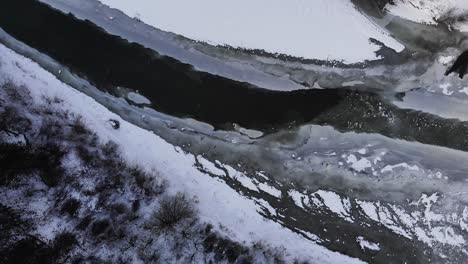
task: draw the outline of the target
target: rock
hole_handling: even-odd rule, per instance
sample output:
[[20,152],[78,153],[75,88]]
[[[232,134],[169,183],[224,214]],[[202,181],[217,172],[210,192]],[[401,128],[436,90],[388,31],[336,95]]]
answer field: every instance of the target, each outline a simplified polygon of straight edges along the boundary
[[120,128],[120,122],[116,120],[112,119],[110,119],[109,122],[110,122],[112,127],[117,130],[118,129]]
[[446,76],[453,72],[458,73],[459,77],[462,79],[467,72],[468,64],[468,51],[466,51],[462,53],[451,67],[447,70],[445,74]]

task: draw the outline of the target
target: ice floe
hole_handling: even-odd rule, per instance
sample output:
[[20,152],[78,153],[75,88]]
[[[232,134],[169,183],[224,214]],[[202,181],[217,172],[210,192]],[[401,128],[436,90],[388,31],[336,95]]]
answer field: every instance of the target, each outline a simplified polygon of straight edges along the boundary
[[336,0],[312,0],[308,1],[296,0],[289,1],[273,0],[257,0],[223,1],[209,0],[195,1],[177,0],[168,2],[159,0],[99,0],[104,4],[120,10],[131,17],[136,17],[140,20],[161,30],[172,32],[197,41],[206,42],[213,45],[227,45],[238,48],[265,50],[271,53],[277,53],[310,59],[335,60],[351,63],[377,59],[375,52],[381,47],[370,42],[370,38],[376,39],[393,49],[401,52],[405,47],[390,36],[388,32],[371,21],[357,9],[350,1]]

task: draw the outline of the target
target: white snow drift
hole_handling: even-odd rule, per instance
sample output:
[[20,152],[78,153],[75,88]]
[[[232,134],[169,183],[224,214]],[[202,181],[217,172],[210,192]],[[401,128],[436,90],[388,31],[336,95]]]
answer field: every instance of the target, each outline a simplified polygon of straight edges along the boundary
[[349,0],[239,0],[235,1],[203,0],[196,1],[178,0],[167,1],[159,0],[98,0],[109,6],[120,10],[130,17],[136,17],[148,24],[162,30],[178,34],[194,40],[205,42],[214,45],[226,45],[238,48],[258,49],[273,53],[285,54],[309,59],[336,60],[351,63],[377,59],[375,52],[380,47],[370,42],[371,37],[398,51],[404,50],[404,46],[394,39],[383,29],[371,22],[368,18],[358,11]]

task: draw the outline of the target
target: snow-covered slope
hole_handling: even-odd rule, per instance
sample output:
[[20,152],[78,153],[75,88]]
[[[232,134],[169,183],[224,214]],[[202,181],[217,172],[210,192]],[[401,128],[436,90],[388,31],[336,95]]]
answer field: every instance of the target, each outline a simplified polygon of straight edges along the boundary
[[[24,86],[28,88],[35,103],[44,104],[44,98],[58,98],[62,103],[63,109],[83,117],[82,121],[88,127],[104,142],[113,141],[122,149],[122,157],[130,163],[143,167],[148,171],[156,172],[167,179],[170,185],[170,193],[185,192],[197,197],[199,202],[200,218],[204,221],[211,223],[222,232],[229,232],[223,226],[235,231],[227,234],[234,240],[244,243],[251,244],[257,241],[264,241],[275,247],[284,248],[287,254],[288,262],[292,262],[294,258],[305,259],[319,263],[361,263],[361,261],[333,252],[278,224],[265,218],[257,212],[263,210],[258,206],[258,202],[245,198],[222,182],[202,172],[196,168],[195,163],[200,162],[206,168],[215,168],[214,164],[202,158],[186,153],[179,148],[171,145],[153,133],[135,126],[125,121],[89,97],[60,82],[55,76],[41,68],[34,62],[15,53],[4,46],[0,44],[0,83],[11,82],[19,86]],[[119,130],[112,129],[108,122],[109,118],[117,120],[121,123]],[[235,172],[237,177],[247,178],[243,173]]]
[[264,50],[271,53],[277,53],[310,59],[335,60],[351,63],[377,59],[375,52],[381,47],[370,42],[370,38],[376,39],[393,49],[397,51],[403,50],[404,46],[394,39],[384,30],[373,23],[355,8],[349,0],[292,0],[288,1],[278,0],[259,0],[251,1],[247,0],[229,1],[205,0],[197,1],[175,0],[171,1],[151,0],[99,0],[104,4],[122,11],[129,16],[139,18],[144,22],[157,28],[184,36],[191,39],[215,45],[226,45],[240,48]]

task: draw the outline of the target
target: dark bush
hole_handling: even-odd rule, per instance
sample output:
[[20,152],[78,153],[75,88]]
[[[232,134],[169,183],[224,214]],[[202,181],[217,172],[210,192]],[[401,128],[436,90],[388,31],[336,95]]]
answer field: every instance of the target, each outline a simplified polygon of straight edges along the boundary
[[71,259],[70,263],[75,264],[82,264],[86,263],[86,259],[81,255],[77,255],[79,256],[75,256]]
[[102,147],[102,151],[105,157],[113,159],[113,158],[117,158],[119,157],[118,150],[118,146],[115,142],[111,141],[109,141]]
[[214,257],[216,261],[220,262],[226,260],[230,263],[239,262],[240,259],[242,259],[242,263],[249,263],[250,258],[246,256],[248,256],[249,250],[245,247],[238,243],[228,239],[219,237],[216,233],[212,232],[212,225],[208,224],[203,231],[205,233],[205,237],[203,241],[203,245],[205,253],[214,253]]
[[211,224],[206,224],[205,229],[203,230],[205,234],[211,234],[213,229],[213,225]]
[[130,169],[130,174],[132,175],[135,180],[136,186],[142,190],[143,190],[145,195],[148,196],[156,196],[161,195],[165,191],[167,186],[167,182],[161,179],[154,175],[150,175],[146,173],[139,168],[138,167],[134,167]]
[[97,236],[107,231],[110,226],[110,223],[108,219],[104,219],[102,220],[98,220],[93,223],[91,229],[91,233],[93,236]]
[[126,213],[128,209],[126,204],[122,203],[116,203],[112,205],[112,211],[116,213],[117,214],[122,214]]
[[18,86],[10,82],[6,82],[8,83],[3,84],[1,88],[5,91],[10,100],[16,102],[23,104],[21,105],[26,105],[27,103],[31,101],[32,98],[31,98],[29,90],[26,87],[22,86]]
[[61,162],[63,157],[65,153],[59,145],[52,143],[48,143],[38,149],[37,154],[37,165],[41,170],[41,179],[47,186],[51,187],[55,187],[60,181],[63,177],[64,173]]
[[22,236],[26,232],[28,231],[31,226],[31,223],[22,219],[20,212],[2,204],[0,204],[0,249],[4,249],[9,247],[11,243],[13,243],[17,238]]
[[44,168],[40,175],[43,182],[45,184],[50,187],[54,187],[58,185],[63,176],[64,172],[63,168],[59,165],[55,166],[53,166]]
[[35,154],[31,148],[21,145],[14,144],[0,143],[0,185],[8,185],[12,183],[17,181],[21,175],[29,174],[37,170],[33,164]]
[[55,186],[62,177],[64,172],[61,165],[61,161],[64,154],[63,150],[56,144],[51,143],[41,146],[28,146],[13,144],[0,144],[0,175],[1,173],[0,184],[4,185],[9,183],[20,175],[30,174],[37,171],[45,184],[51,187]]
[[67,214],[70,216],[76,216],[77,212],[81,206],[81,202],[79,200],[72,198],[70,198],[65,201],[62,206],[61,211],[62,214]]
[[89,146],[94,148],[98,146],[99,142],[99,140],[98,136],[94,133],[92,134],[88,137],[88,142]]
[[0,112],[0,130],[9,133],[14,133],[23,134],[31,130],[31,121],[27,118],[20,114],[17,109],[9,106],[6,106],[2,112]]
[[62,99],[55,96],[56,97],[50,98],[52,97],[48,97],[44,98],[46,103],[50,105],[53,104],[59,104],[63,102],[63,100]]
[[231,241],[224,252],[226,257],[229,262],[233,262],[237,260],[240,256],[248,252],[248,251],[239,244]]
[[148,183],[148,178],[146,174],[143,171],[136,167],[135,167],[130,170],[130,174],[134,177],[135,181],[135,182],[140,189],[145,189],[146,185],[147,181]]
[[132,207],[132,212],[134,212],[134,213],[138,211],[140,209],[141,205],[141,204],[140,200],[135,200],[134,202],[133,200]]
[[181,221],[194,218],[196,213],[192,201],[188,200],[184,194],[179,193],[175,195],[163,197],[160,202],[160,209],[153,213],[150,223],[156,231],[163,231],[174,228],[176,224],[180,223]]
[[84,135],[92,133],[88,130],[88,129],[83,122],[81,117],[76,117],[71,126],[73,135]]
[[237,259],[236,264],[252,264],[254,263],[253,258],[251,255],[242,255]]
[[310,264],[310,262],[306,260],[303,260],[295,259],[293,263],[296,264]]
[[43,121],[39,130],[39,134],[44,138],[49,139],[56,139],[54,140],[62,139],[64,133],[63,129],[63,124],[59,121],[52,117],[48,117],[43,120]]
[[218,237],[215,234],[211,233],[206,236],[203,242],[203,245],[206,253],[208,253],[213,252],[218,241]]
[[142,190],[143,190],[145,195],[150,196],[153,190],[152,183],[148,175],[140,169],[136,167],[135,167],[130,170],[130,174],[134,177],[136,185]]
[[19,241],[13,245],[5,252],[1,255],[0,259],[1,263],[10,264],[46,264],[55,263],[57,257],[56,253],[53,249],[43,242],[32,236],[28,236],[28,237]]
[[57,255],[62,255],[68,253],[74,246],[77,242],[75,235],[69,232],[64,232],[60,234],[55,238],[53,247]]
[[93,165],[95,161],[97,161],[99,158],[99,153],[95,150],[90,150],[87,146],[83,145],[78,145],[76,148],[77,154],[79,158],[83,161],[85,165]]
[[92,216],[90,215],[89,215],[85,217],[78,223],[79,224],[75,227],[79,230],[84,230],[88,227],[92,220]]

